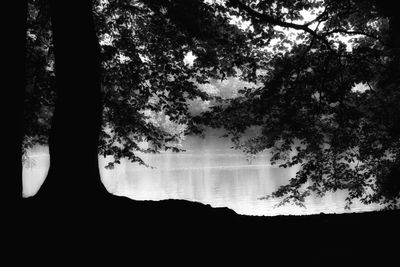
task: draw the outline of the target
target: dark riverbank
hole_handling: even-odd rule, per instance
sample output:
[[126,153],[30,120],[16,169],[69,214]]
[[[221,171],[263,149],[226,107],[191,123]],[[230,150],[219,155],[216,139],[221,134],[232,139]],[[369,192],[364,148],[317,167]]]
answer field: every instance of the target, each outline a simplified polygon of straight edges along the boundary
[[52,263],[74,262],[84,260],[89,262],[124,261],[136,265],[139,259],[144,259],[149,264],[137,266],[147,266],[157,262],[167,266],[177,265],[181,260],[187,266],[196,266],[198,262],[203,266],[214,266],[215,261],[225,264],[239,261],[249,263],[242,266],[251,266],[256,262],[264,265],[274,260],[284,263],[316,263],[323,266],[331,262],[346,263],[349,258],[354,262],[382,261],[397,258],[399,242],[399,211],[376,212],[329,215],[258,217],[239,215],[226,208],[212,208],[207,205],[180,200],[152,201],[136,201],[123,197],[109,197],[99,203],[65,207],[42,202],[33,198],[23,200],[20,224],[15,224],[16,232],[23,235],[15,247],[23,252],[22,261],[33,264],[47,261],[51,262],[50,255],[57,260]]

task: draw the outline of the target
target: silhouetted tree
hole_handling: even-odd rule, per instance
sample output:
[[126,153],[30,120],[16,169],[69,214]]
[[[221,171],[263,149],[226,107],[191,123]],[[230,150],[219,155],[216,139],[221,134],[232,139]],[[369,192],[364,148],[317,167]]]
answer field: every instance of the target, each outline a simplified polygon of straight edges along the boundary
[[[301,205],[309,194],[314,193],[323,196],[327,191],[348,190],[348,206],[355,199],[359,199],[364,203],[383,203],[390,208],[398,207],[400,190],[399,163],[400,157],[399,104],[399,18],[393,11],[394,6],[387,1],[259,1],[231,0],[226,2],[237,15],[250,22],[252,27],[249,31],[254,49],[254,61],[241,77],[256,84],[251,88],[244,88],[238,98],[226,101],[223,105],[217,105],[200,119],[207,124],[227,129],[238,147],[249,154],[256,154],[268,149],[273,153],[271,161],[281,167],[300,166],[299,170],[287,185],[281,187],[269,197],[283,198],[281,204],[292,202]],[[243,133],[252,126],[258,126],[260,130],[256,137],[243,141]],[[312,20],[304,21],[300,11],[315,12]],[[297,39],[289,38],[283,29],[291,29]],[[351,37],[346,43],[343,37]]]
[[[6,211],[10,208],[16,210],[14,204],[18,204],[22,196],[21,148],[22,136],[23,100],[25,81],[25,68],[26,22],[27,6],[25,1],[15,1],[17,2],[7,3],[4,7],[11,15],[9,20],[3,22],[3,33],[7,38],[8,42],[4,42],[2,61],[3,68],[2,73],[2,90],[1,97],[2,101],[1,105],[2,109],[2,136],[5,141],[4,148],[2,152],[2,162],[5,170],[2,175],[2,190],[0,195],[2,211]],[[5,214],[3,222],[9,219]],[[5,23],[10,23],[10,27]]]
[[71,2],[66,5],[50,1],[50,8],[51,28],[53,33],[56,80],[56,96],[55,107],[49,139],[50,159],[50,167],[47,177],[38,194],[39,197],[72,201],[77,200],[81,201],[86,198],[93,199],[103,196],[106,191],[99,178],[98,157],[97,151],[99,135],[101,130],[102,106],[100,80],[100,48],[94,25],[92,13],[92,6],[90,1],[77,1]]
[[[366,203],[381,202],[393,207],[398,205],[399,117],[398,69],[399,63],[398,18],[389,2],[360,0],[344,1],[259,1],[236,0],[205,2],[199,0],[185,1],[142,1],[112,0],[96,2],[92,8],[83,4],[69,5],[70,13],[52,6],[49,13],[52,20],[53,38],[46,18],[45,5],[40,1],[31,1],[29,18],[28,41],[28,68],[27,113],[25,148],[37,142],[46,144],[54,103],[56,107],[50,139],[51,169],[42,190],[64,197],[73,192],[77,192],[76,196],[95,195],[103,190],[98,176],[97,153],[114,157],[111,167],[123,157],[143,163],[137,152],[155,153],[161,150],[181,150],[176,144],[184,131],[171,131],[151,120],[160,115],[174,123],[187,126],[185,133],[199,133],[202,124],[225,128],[239,148],[252,155],[268,149],[273,152],[272,163],[279,163],[281,167],[300,166],[300,170],[289,184],[280,188],[271,196],[283,198],[282,204],[291,201],[300,205],[311,192],[322,195],[326,192],[344,189],[349,191],[348,201],[359,199]],[[253,85],[240,90],[238,97],[230,99],[212,97],[200,89],[199,85],[209,83],[211,79],[226,79],[234,76]],[[189,109],[188,100],[210,100],[213,106],[210,111],[194,118]],[[260,129],[258,136],[244,141],[243,134],[247,129],[255,126]],[[192,66],[185,64],[184,57],[191,52],[196,58]],[[304,21],[303,12],[309,12],[314,19]],[[53,91],[55,76],[57,81],[57,95]],[[102,75],[101,82],[97,64],[101,64]],[[52,37],[55,45],[54,60],[52,54]],[[76,19],[71,22],[67,19],[76,13]],[[81,169],[78,182],[73,179]],[[293,38],[288,35],[287,28],[292,30]],[[56,77],[52,64],[55,59]],[[152,146],[141,146],[144,141]],[[342,37],[350,37],[346,43]]]
[[[246,39],[236,26],[230,24],[226,14],[216,15],[213,7],[200,1],[177,2],[149,1],[101,1],[92,6],[82,3],[66,7],[50,1],[50,5],[45,1],[30,1],[28,37],[28,80],[25,117],[26,127],[25,149],[35,144],[50,144],[50,170],[37,196],[64,199],[76,198],[80,202],[84,199],[93,199],[104,194],[98,171],[97,154],[110,155],[115,158],[107,167],[111,167],[123,157],[144,164],[136,152],[155,153],[161,150],[181,151],[177,144],[185,129],[172,129],[174,124],[190,125],[191,121],[188,100],[207,99],[208,95],[197,87],[211,78],[224,78],[235,71],[234,52],[241,55],[234,44],[246,49],[242,44]],[[198,59],[192,66],[183,60],[190,51],[197,53]],[[101,77],[97,64],[101,64],[102,73]],[[153,123],[161,116],[161,123]],[[143,146],[144,141],[151,146]]]

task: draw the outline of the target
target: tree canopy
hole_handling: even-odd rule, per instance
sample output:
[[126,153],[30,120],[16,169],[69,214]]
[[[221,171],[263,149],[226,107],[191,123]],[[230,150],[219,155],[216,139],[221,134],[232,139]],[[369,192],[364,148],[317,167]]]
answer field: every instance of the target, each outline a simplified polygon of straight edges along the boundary
[[[208,95],[197,86],[206,83],[210,78],[219,79],[234,74],[236,56],[240,55],[247,48],[243,46],[246,39],[237,27],[230,24],[226,14],[215,15],[214,8],[199,1],[176,1],[169,3],[161,1],[97,1],[93,12],[102,51],[104,110],[104,127],[101,138],[100,154],[114,156],[116,163],[122,157],[127,157],[131,160],[142,162],[135,152],[155,152],[168,149],[179,152],[180,148],[176,144],[183,133],[184,127],[168,127],[168,125],[184,125],[192,123],[188,105],[188,100],[208,100]],[[46,15],[47,6],[46,1],[31,1],[30,5],[28,37],[28,67],[29,71],[27,92],[26,133],[25,146],[28,147],[35,143],[46,144],[54,100],[54,74],[51,37],[49,29],[49,19]],[[184,59],[189,52],[196,53],[197,59],[194,64],[187,64]],[[139,145],[145,141],[152,145],[145,147]],[[236,51],[239,47],[243,51]]]
[[[271,162],[284,168],[298,165],[299,170],[287,185],[281,187],[269,197],[282,198],[282,203],[293,202],[301,205],[306,197],[312,193],[323,195],[328,191],[348,190],[348,205],[356,198],[365,203],[384,203],[390,208],[399,207],[400,181],[400,105],[399,77],[400,66],[398,29],[400,22],[388,1],[348,0],[344,1],[324,0],[317,1],[305,0],[278,1],[270,0],[184,1],[99,0],[95,2],[93,11],[102,52],[103,128],[100,140],[99,154],[115,157],[109,168],[123,157],[144,164],[137,152],[154,153],[163,150],[180,151],[179,140],[186,134],[201,133],[203,125],[225,129],[238,148],[251,156],[268,150],[272,153]],[[30,0],[28,12],[28,72],[25,125],[25,148],[37,143],[46,143],[55,98],[52,41],[46,0]],[[235,97],[215,96],[203,88],[213,80],[241,80],[245,84]],[[212,105],[200,114],[191,112],[191,102],[208,100]],[[258,128],[258,135],[246,139],[246,129]],[[193,65],[185,60],[189,54],[194,55]]]
[[[395,36],[398,22],[397,18],[387,12],[388,7],[373,1],[233,1],[227,1],[236,14],[249,22],[254,54],[253,71],[243,71],[242,78],[253,82],[255,86],[241,90],[239,97],[214,107],[201,118],[214,127],[224,127],[231,135],[239,148],[250,154],[256,154],[269,148],[273,154],[271,161],[283,167],[300,166],[299,170],[289,183],[273,193],[271,197],[283,197],[283,203],[292,201],[300,205],[311,192],[321,195],[328,191],[349,190],[348,205],[355,199],[359,199],[364,203],[384,203],[391,207],[398,205],[400,187],[399,172],[399,74],[399,43]],[[243,141],[241,137],[250,126],[258,126],[260,130],[257,136]],[[312,14],[312,20],[302,19],[302,12]],[[287,29],[295,31],[293,38],[289,37]]]

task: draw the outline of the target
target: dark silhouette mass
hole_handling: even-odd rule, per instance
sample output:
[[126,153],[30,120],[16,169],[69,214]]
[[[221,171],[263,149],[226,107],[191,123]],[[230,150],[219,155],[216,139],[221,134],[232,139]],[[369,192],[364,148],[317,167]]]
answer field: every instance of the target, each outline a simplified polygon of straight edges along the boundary
[[[43,253],[54,253],[58,262],[79,260],[102,261],[108,255],[135,255],[130,262],[149,252],[147,261],[174,262],[188,255],[193,260],[186,265],[194,265],[214,255],[224,264],[243,259],[250,265],[254,261],[265,263],[274,260],[299,263],[304,257],[308,263],[326,261],[343,262],[346,255],[356,262],[396,259],[394,240],[398,240],[399,152],[398,103],[399,97],[399,19],[394,6],[387,1],[354,0],[350,1],[226,1],[222,4],[206,4],[201,0],[183,1],[106,1],[106,7],[101,7],[103,1],[33,1],[21,1],[8,9],[16,22],[28,22],[11,30],[9,35],[13,57],[7,62],[6,81],[14,86],[2,90],[11,106],[6,112],[14,116],[3,116],[9,141],[5,152],[11,172],[6,177],[1,201],[10,213],[6,213],[8,249],[38,256],[43,264]],[[99,176],[98,155],[112,155],[116,164],[122,157],[141,162],[135,153],[141,149],[138,144],[145,136],[152,145],[147,152],[179,149],[170,144],[178,137],[149,124],[138,110],[146,108],[159,112],[162,108],[174,121],[188,124],[188,134],[201,133],[202,126],[223,127],[243,151],[250,154],[271,148],[276,149],[275,160],[287,165],[302,164],[302,169],[290,183],[271,195],[298,203],[309,193],[349,189],[349,198],[387,204],[393,210],[356,214],[261,217],[241,216],[227,209],[176,200],[140,202],[108,194]],[[48,142],[50,154],[50,168],[45,181],[36,196],[21,200],[21,148]],[[208,78],[225,79],[235,75],[256,86],[241,90],[240,97],[233,99],[214,98],[198,89],[196,84],[207,83]],[[211,110],[195,116],[190,113],[185,98],[209,100],[215,104]],[[303,24],[292,22],[301,18],[299,10],[323,9],[314,21]],[[340,41],[328,37],[337,33],[357,35],[352,52]],[[263,129],[257,138],[240,144],[241,133],[254,125]],[[300,31],[301,44],[291,43],[282,31],[272,26],[279,26]],[[244,30],[228,22],[230,14],[239,16],[251,22],[253,29]],[[287,158],[294,139],[304,140],[295,158]],[[351,92],[355,83],[370,84],[365,94]],[[187,52],[193,52],[197,57],[192,67],[185,65],[183,59]],[[262,49],[274,38],[281,42],[272,53]],[[353,158],[368,163],[355,170],[349,166]],[[116,34],[110,45],[100,41],[108,34]],[[26,259],[36,263],[35,256],[16,260],[19,264]],[[326,23],[324,27],[313,29],[310,25]],[[374,190],[370,195],[364,196],[366,187]],[[104,127],[105,123],[114,131],[112,136]],[[305,192],[302,187],[307,181],[311,184]],[[39,248],[38,239],[45,244]],[[114,145],[117,139],[123,146]],[[123,54],[128,60],[119,60]],[[284,47],[286,41],[292,48]],[[33,104],[37,99],[42,105]]]
[[[45,181],[36,197],[70,202],[95,201],[100,197],[104,197],[106,191],[100,180],[97,151],[102,117],[102,103],[100,83],[100,48],[93,21],[91,3],[87,1],[65,6],[50,0],[50,14],[53,34],[56,75],[56,97],[54,115],[49,138],[49,145],[51,162],[49,172]],[[71,157],[76,160],[70,162]],[[75,176],[79,172],[79,177]]]

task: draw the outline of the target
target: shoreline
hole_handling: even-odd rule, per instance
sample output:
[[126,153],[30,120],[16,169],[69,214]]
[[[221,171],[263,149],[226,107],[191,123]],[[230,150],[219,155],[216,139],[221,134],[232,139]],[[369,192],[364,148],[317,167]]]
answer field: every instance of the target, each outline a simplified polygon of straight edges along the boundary
[[[323,266],[327,263],[369,262],[378,259],[381,267],[384,261],[390,262],[397,259],[397,247],[399,240],[400,210],[343,214],[283,215],[267,217],[240,215],[227,208],[213,208],[208,205],[181,200],[147,201],[136,201],[123,197],[109,196],[98,203],[88,203],[81,205],[59,205],[55,202],[51,203],[33,198],[23,199],[22,204],[21,220],[23,227],[18,228],[22,238],[19,243],[25,255],[41,253],[58,255],[58,259],[89,260],[98,260],[103,261],[103,257],[110,257],[111,262],[122,260],[132,263],[143,257],[147,266],[157,265],[174,266],[185,258],[184,266],[213,266],[218,261],[222,266],[243,262],[242,266],[252,266],[275,262],[283,264],[315,263]],[[38,241],[42,241],[41,246],[33,245]]]

